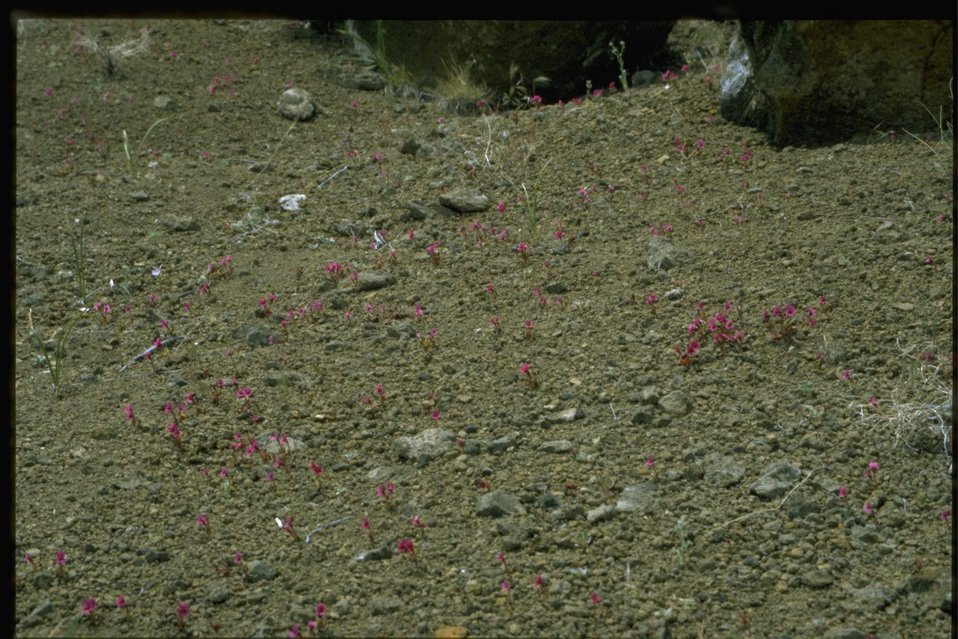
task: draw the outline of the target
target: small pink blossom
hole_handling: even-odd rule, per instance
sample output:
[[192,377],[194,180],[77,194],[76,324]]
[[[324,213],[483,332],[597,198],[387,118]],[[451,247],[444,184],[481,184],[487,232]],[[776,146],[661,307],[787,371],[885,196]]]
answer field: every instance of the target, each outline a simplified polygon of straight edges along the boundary
[[92,598],[88,598],[83,600],[82,605],[82,614],[86,616],[91,616],[97,605],[96,600]]

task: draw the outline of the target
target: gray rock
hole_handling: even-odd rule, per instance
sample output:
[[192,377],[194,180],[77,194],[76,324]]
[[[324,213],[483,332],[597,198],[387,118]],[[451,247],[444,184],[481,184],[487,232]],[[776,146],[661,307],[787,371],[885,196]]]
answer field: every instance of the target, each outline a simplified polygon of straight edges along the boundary
[[690,403],[685,392],[680,390],[676,390],[666,395],[659,400],[658,406],[671,416],[684,416],[690,411]]
[[633,512],[641,514],[646,514],[654,512],[657,507],[656,499],[657,485],[653,482],[647,481],[636,484],[629,485],[624,488],[617,502],[615,507],[618,511],[625,512]]
[[661,395],[658,388],[654,386],[646,386],[640,392],[640,402],[643,404],[651,404],[653,405],[658,403],[661,397]]
[[150,196],[147,192],[141,191],[137,191],[135,192],[131,192],[130,195],[131,199],[137,202],[142,202],[150,200]]
[[648,268],[654,271],[662,270],[666,271],[676,265],[676,251],[671,240],[667,238],[659,236],[653,236],[648,239],[645,261]]
[[279,342],[280,336],[272,332],[268,327],[251,325],[249,326],[241,326],[234,330],[232,334],[235,339],[244,340],[249,347],[268,346],[272,343],[274,344]]
[[547,418],[547,422],[552,424],[567,423],[584,418],[585,414],[582,410],[577,407],[573,407],[561,411]]
[[489,198],[475,189],[462,188],[441,195],[439,199],[440,204],[456,211],[465,213],[472,212],[480,212],[489,208],[490,204]]
[[373,616],[391,615],[399,611],[402,607],[402,601],[397,597],[386,595],[384,596],[373,596],[369,602],[369,607],[370,611]]
[[645,406],[640,406],[633,415],[630,422],[634,425],[643,425],[652,423],[654,414],[652,408]]
[[591,510],[586,514],[586,518],[589,523],[598,523],[612,519],[618,512],[616,507],[609,504],[603,504]]
[[814,589],[823,589],[828,587],[834,582],[834,578],[826,571],[818,569],[813,569],[802,574],[801,581],[802,585]]
[[572,504],[563,506],[551,514],[551,519],[556,522],[566,522],[583,518],[586,514],[582,505],[578,504]]
[[170,560],[170,556],[169,553],[163,550],[157,550],[149,547],[145,552],[145,559],[147,563],[162,563]]
[[520,504],[517,497],[509,493],[500,490],[496,490],[485,494],[480,497],[476,513],[478,516],[498,518],[507,515],[511,515],[518,512],[520,513],[524,510]]
[[283,92],[277,102],[277,108],[281,116],[287,119],[292,120],[305,121],[313,118],[316,112],[316,108],[310,97],[309,93],[302,89],[295,87]]
[[514,445],[518,437],[518,433],[510,433],[488,443],[487,450],[491,453],[500,453],[505,451]]
[[381,289],[396,283],[396,277],[390,274],[372,271],[374,272],[360,272],[355,283],[356,290],[364,292]]
[[796,467],[786,462],[775,462],[766,467],[759,479],[750,486],[750,492],[766,499],[773,499],[783,496],[795,483],[801,477],[801,471]]
[[890,591],[880,584],[869,584],[862,588],[850,590],[849,594],[864,608],[873,611],[878,611],[888,606],[894,599],[894,594]]
[[730,48],[720,90],[721,115],[730,121],[758,127],[766,132],[775,144],[824,144],[848,138],[855,133],[868,133],[877,122],[918,131],[929,129],[929,117],[922,104],[936,112],[935,105],[952,104],[948,85],[953,76],[954,34],[953,25],[944,21],[918,20],[817,21],[789,20],[773,22],[744,21]]
[[569,290],[567,286],[560,282],[550,282],[543,288],[547,293],[554,294],[561,294],[565,293]]
[[157,108],[161,110],[173,110],[176,106],[175,102],[171,97],[167,96],[157,96],[154,100],[153,105]]
[[421,146],[419,142],[413,138],[407,138],[403,143],[400,149],[400,153],[410,155],[415,155]]
[[191,216],[179,216],[168,219],[161,219],[156,222],[173,232],[194,232],[200,229],[199,223]]
[[402,221],[421,221],[426,219],[432,212],[428,205],[418,200],[414,200],[407,203],[407,212],[402,216]]
[[225,602],[230,599],[231,593],[228,589],[224,588],[218,588],[209,595],[208,599],[210,603],[216,604],[220,604]]
[[745,470],[743,466],[736,464],[732,458],[714,453],[707,455],[703,463],[704,471],[704,479],[708,485],[720,487],[728,487],[738,483],[744,478]]
[[387,560],[392,557],[393,553],[391,548],[387,545],[383,545],[376,548],[364,550],[353,557],[353,561],[359,562]]
[[456,436],[452,432],[435,429],[427,429],[414,436],[399,437],[394,441],[393,448],[400,460],[413,460],[421,465],[454,449]]
[[573,449],[573,445],[571,441],[567,440],[554,440],[552,441],[544,442],[539,447],[540,450],[544,452],[555,453],[567,453]]
[[268,562],[261,560],[254,560],[249,567],[249,582],[254,583],[261,581],[270,581],[276,578],[278,571]]
[[419,148],[416,153],[416,158],[423,160],[431,160],[438,156],[438,150],[435,145],[424,143]]

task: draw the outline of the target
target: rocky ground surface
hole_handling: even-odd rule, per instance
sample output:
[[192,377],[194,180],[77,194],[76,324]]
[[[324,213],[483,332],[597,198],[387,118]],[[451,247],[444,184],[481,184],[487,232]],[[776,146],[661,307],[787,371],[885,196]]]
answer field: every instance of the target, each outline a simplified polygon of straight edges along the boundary
[[[928,131],[888,131],[828,147],[778,149],[718,116],[721,58],[658,70],[650,85],[513,110],[450,111],[445,102],[390,89],[336,44],[285,21],[33,21],[19,24],[16,47],[16,436],[15,445],[16,633],[23,636],[336,636],[945,637],[953,624],[951,423],[953,235],[952,144],[929,119]],[[276,105],[290,87],[307,92],[317,112],[307,122],[284,119]]]

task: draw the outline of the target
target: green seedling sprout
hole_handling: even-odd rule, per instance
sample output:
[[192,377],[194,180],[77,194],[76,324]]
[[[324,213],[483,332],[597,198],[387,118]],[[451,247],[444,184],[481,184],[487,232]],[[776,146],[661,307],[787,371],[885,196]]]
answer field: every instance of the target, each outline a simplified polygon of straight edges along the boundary
[[156,121],[149,127],[136,148],[135,154],[131,153],[130,146],[129,137],[126,130],[122,131],[123,142],[124,150],[131,175],[135,180],[138,176],[138,167],[137,160],[150,134],[157,125],[169,119],[174,116],[167,116]]
[[78,316],[71,320],[63,327],[57,340],[51,358],[51,353],[33,329],[32,324],[32,310],[29,316],[30,336],[41,353],[45,365],[51,377],[55,397],[58,397],[61,389],[61,379],[63,367],[63,362],[66,352],[66,346],[69,336],[77,321]]

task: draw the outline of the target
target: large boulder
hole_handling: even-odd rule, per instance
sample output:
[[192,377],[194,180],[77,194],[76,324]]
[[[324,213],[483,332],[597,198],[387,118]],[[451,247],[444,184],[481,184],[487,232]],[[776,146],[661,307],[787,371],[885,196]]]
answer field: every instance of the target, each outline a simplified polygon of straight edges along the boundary
[[465,73],[471,82],[486,89],[488,98],[494,101],[509,93],[520,80],[527,92],[532,89],[532,80],[541,77],[549,78],[548,85],[536,84],[535,91],[548,101],[583,94],[588,80],[598,89],[618,78],[618,65],[609,51],[609,42],[625,42],[624,61],[629,73],[664,48],[674,21],[645,22],[631,21],[448,21],[353,21],[352,26],[376,55],[383,55],[392,64],[401,66],[414,76],[417,86],[434,87]]
[[946,20],[874,21],[812,21],[742,22],[739,35],[732,42],[721,86],[721,114],[728,120],[766,130],[773,143],[780,145],[816,145],[847,139],[876,128],[903,128],[913,132],[937,130],[939,126],[928,112],[944,114],[943,128],[952,119],[952,99],[949,88],[953,77],[954,22]]

